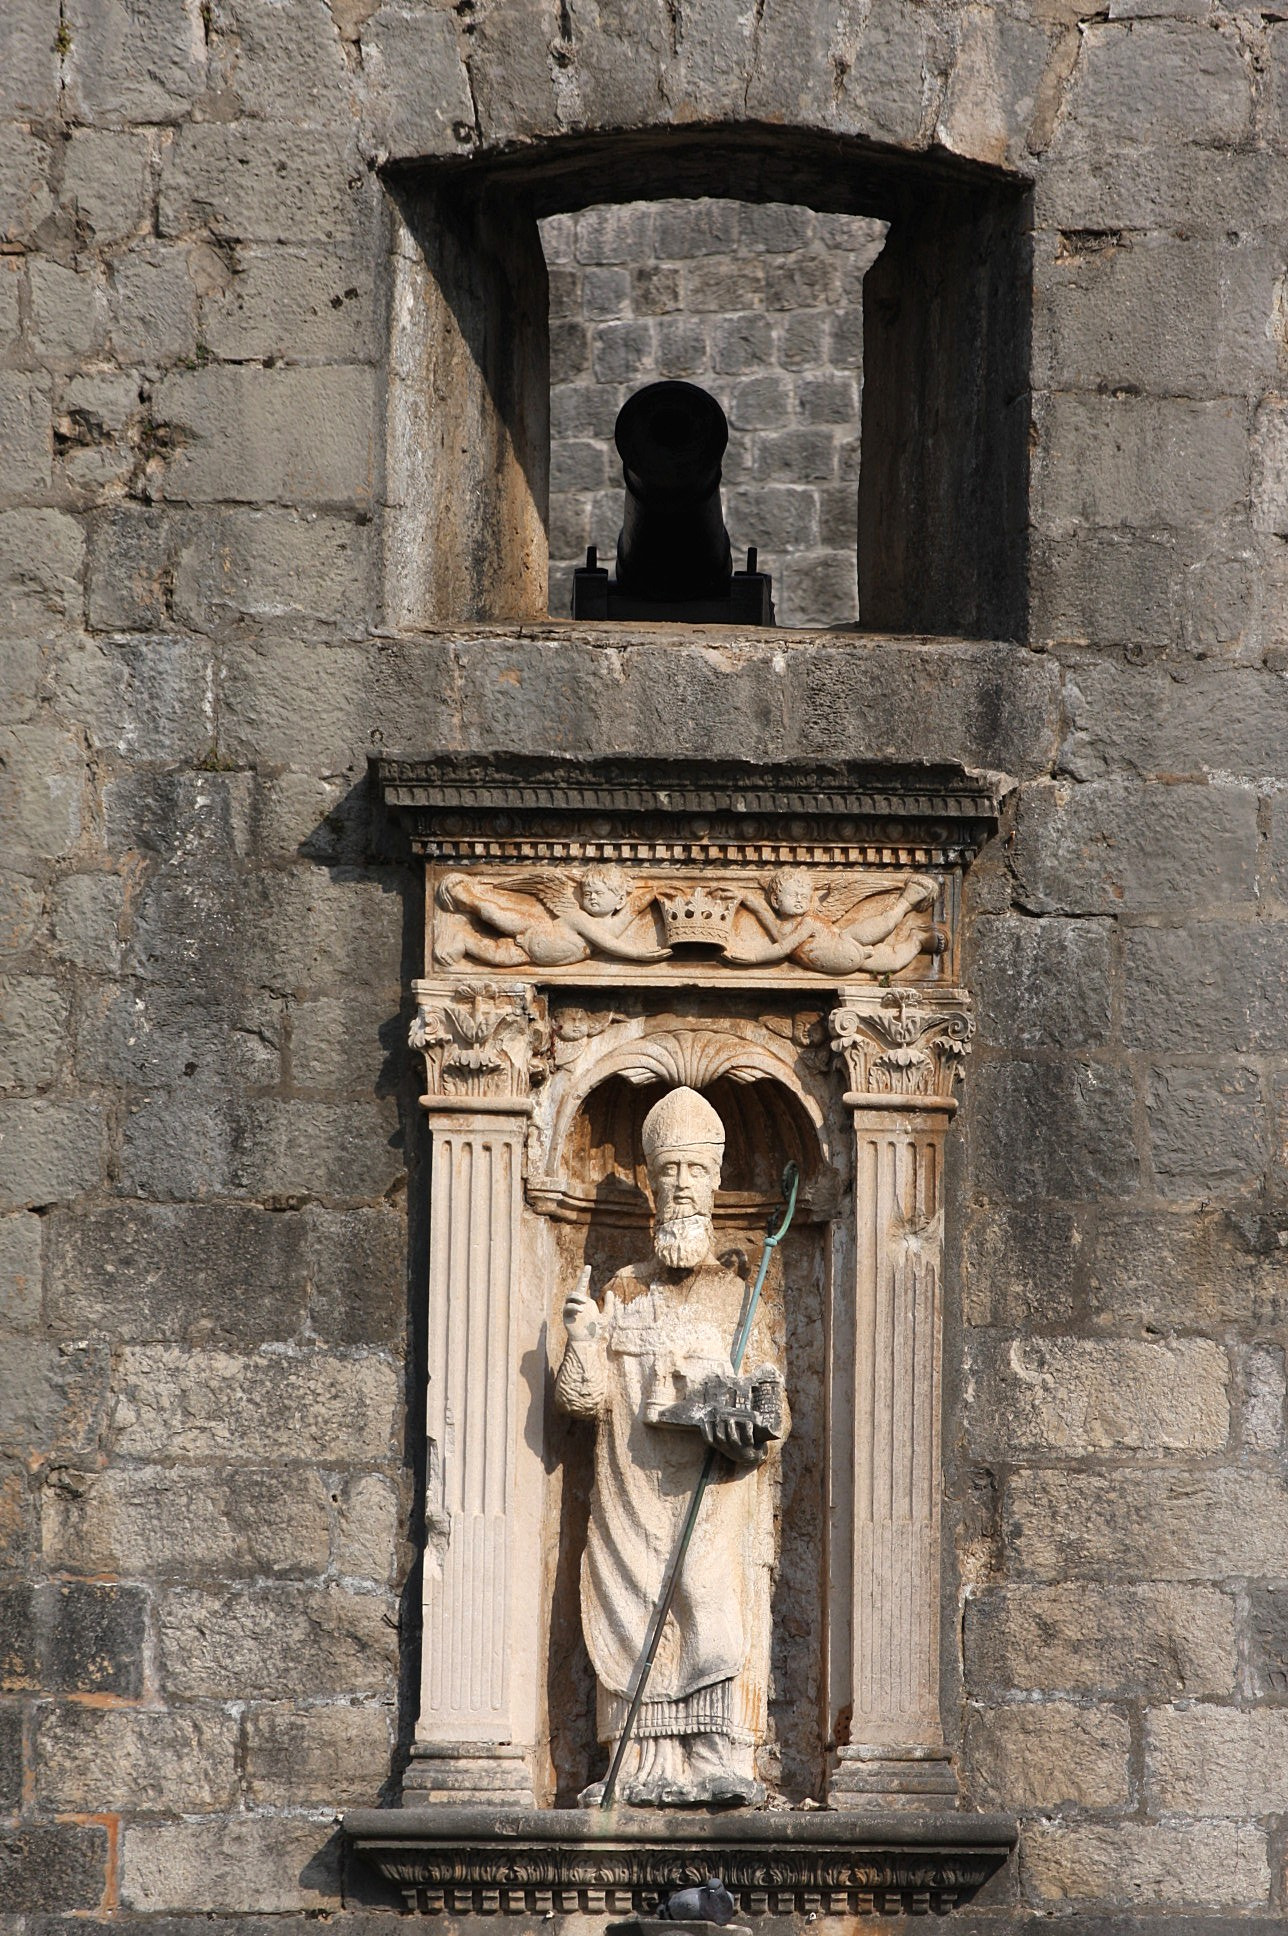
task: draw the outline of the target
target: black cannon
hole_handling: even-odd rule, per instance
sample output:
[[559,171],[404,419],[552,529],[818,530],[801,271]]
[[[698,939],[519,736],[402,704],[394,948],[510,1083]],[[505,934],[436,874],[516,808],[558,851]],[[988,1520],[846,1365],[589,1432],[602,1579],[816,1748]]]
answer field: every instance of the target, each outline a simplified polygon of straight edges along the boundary
[[674,380],[650,384],[629,398],[617,416],[614,441],[622,460],[626,497],[623,523],[618,541],[615,579],[598,563],[596,547],[589,549],[586,565],[574,573],[572,612],[575,619],[666,620],[773,625],[772,578],[756,569],[756,550],[749,549],[746,570],[735,572],[720,500],[721,461],[728,442],[728,424],[718,400],[696,385]]

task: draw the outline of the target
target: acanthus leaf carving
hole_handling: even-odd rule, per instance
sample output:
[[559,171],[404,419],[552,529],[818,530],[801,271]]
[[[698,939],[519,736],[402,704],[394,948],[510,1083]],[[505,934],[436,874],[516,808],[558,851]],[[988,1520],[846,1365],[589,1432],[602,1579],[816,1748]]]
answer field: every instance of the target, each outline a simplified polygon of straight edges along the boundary
[[850,1094],[866,1098],[915,1098],[949,1104],[961,1075],[974,1033],[974,1018],[965,1006],[944,1007],[925,1000],[914,990],[888,990],[877,1003],[846,1002],[832,1010],[829,1020],[832,1049],[845,1061]]
[[525,983],[427,982],[417,983],[418,1007],[409,1030],[409,1044],[425,1056],[428,1095],[438,1098],[524,1098],[547,1076],[551,1063],[551,1035],[544,999]]

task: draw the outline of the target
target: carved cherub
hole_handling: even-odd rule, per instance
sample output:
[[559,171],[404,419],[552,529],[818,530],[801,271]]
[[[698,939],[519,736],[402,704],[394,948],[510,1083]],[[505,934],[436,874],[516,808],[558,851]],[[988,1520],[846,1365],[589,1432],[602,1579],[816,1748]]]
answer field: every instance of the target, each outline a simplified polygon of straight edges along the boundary
[[[496,966],[561,966],[582,962],[595,952],[634,962],[657,962],[671,953],[649,941],[627,939],[629,931],[655,897],[652,885],[633,887],[624,870],[608,864],[577,875],[554,871],[524,878],[507,887],[462,873],[447,875],[436,890],[439,908],[455,918],[438,922],[435,937],[435,958],[450,966],[467,957]],[[499,932],[495,937],[479,933],[465,917],[471,915]]]
[[898,939],[892,939],[908,915],[933,903],[936,883],[926,876],[910,876],[896,900],[866,917],[855,912],[876,897],[869,888],[847,898],[834,887],[820,898],[808,870],[788,867],[775,873],[766,884],[767,898],[754,889],[742,892],[742,903],[762,925],[768,939],[726,949],[726,959],[745,965],[772,965],[788,959],[828,976],[846,976],[861,971],[875,974],[896,973],[940,937],[923,925],[913,926]]

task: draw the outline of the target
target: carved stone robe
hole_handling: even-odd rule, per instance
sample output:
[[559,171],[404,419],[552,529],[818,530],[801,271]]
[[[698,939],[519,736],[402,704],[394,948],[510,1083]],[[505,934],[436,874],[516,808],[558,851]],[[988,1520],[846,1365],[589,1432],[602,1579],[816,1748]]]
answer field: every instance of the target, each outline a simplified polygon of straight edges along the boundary
[[[619,1273],[608,1286],[594,1339],[568,1342],[556,1382],[555,1399],[567,1412],[598,1420],[588,1538],[580,1572],[584,1639],[599,1683],[598,1736],[608,1742],[621,1730],[652,1614],[707,1450],[699,1434],[650,1422],[715,1373],[731,1374],[730,1352],[748,1287],[711,1257],[693,1273],[670,1272],[654,1259]],[[763,1465],[745,1468],[720,1459],[685,1560],[637,1724],[639,1736],[714,1733],[752,1744],[765,1736],[778,1456],[773,1447]],[[744,1373],[772,1363],[782,1372],[784,1354],[762,1305],[743,1364]]]

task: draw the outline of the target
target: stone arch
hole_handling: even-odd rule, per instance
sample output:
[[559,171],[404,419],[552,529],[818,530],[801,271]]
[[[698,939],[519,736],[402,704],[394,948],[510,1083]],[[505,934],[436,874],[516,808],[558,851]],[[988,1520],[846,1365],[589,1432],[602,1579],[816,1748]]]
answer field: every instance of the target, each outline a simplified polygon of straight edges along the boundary
[[[785,1099],[777,1109],[783,1158],[798,1161],[805,1187],[802,1214],[812,1217],[828,1217],[835,1196],[833,1166],[844,1153],[845,1138],[836,1136],[830,1114],[835,1102],[827,1077],[810,1068],[799,1044],[757,1023],[668,1016],[612,1025],[588,1042],[582,1055],[556,1073],[538,1107],[529,1154],[527,1194],[534,1207],[562,1219],[589,1216],[591,1207],[615,1199],[627,1221],[645,1221],[642,1202],[629,1207],[642,1186],[621,1171],[621,1188],[614,1193],[609,1170],[578,1183],[572,1173],[578,1129],[594,1117],[596,1096],[601,1116],[614,1107],[610,1091],[635,1093],[634,1104],[617,1110],[618,1134],[630,1146],[656,1090],[681,1084],[717,1094],[733,1152],[753,1139],[743,1135],[738,1091],[770,1084]],[[725,1196],[729,1215],[745,1217],[774,1199],[778,1176],[746,1174]],[[630,1169],[638,1172],[638,1151],[633,1151]]]

